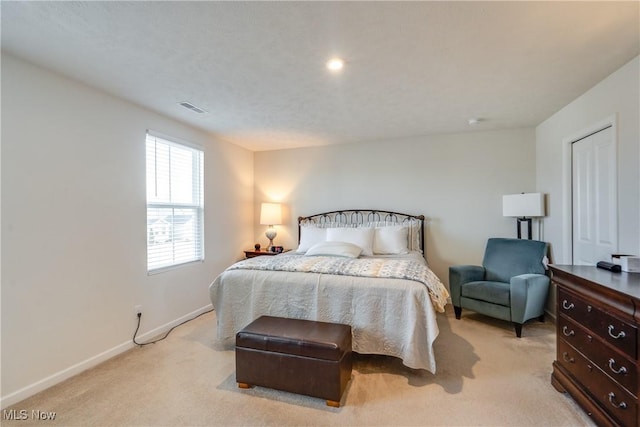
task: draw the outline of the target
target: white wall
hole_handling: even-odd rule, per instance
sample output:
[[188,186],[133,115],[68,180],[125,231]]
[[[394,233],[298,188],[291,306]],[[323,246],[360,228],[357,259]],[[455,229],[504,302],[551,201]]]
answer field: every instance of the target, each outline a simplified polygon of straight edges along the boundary
[[481,263],[487,237],[516,237],[515,219],[502,217],[502,195],[535,190],[535,142],[533,129],[512,130],[433,136],[383,142],[259,152],[254,154],[256,241],[265,246],[268,242],[264,235],[266,227],[258,224],[260,201],[282,201],[288,210],[284,219],[285,225],[279,227],[275,243],[290,248],[297,246],[297,217],[338,209],[383,209],[414,214],[423,214],[427,217],[426,238],[427,261],[443,282],[448,283],[448,267],[453,264]]
[[[202,311],[210,305],[207,288],[216,275],[238,258],[253,238],[253,230],[246,226],[253,222],[253,153],[232,145],[218,142],[204,133],[6,55],[2,55],[2,407],[13,403],[128,348],[136,323],[134,305],[143,305],[142,335],[162,331],[181,319]],[[147,128],[202,145],[205,152],[205,261],[151,276],[146,274],[145,133]]]
[[616,118],[618,149],[618,171],[619,251],[632,254],[640,254],[640,83],[640,56],[631,61],[545,121],[536,128],[536,190],[549,194],[548,215],[544,220],[544,238],[551,243],[553,259],[558,264],[571,263],[570,149],[571,137],[577,135],[612,116]]

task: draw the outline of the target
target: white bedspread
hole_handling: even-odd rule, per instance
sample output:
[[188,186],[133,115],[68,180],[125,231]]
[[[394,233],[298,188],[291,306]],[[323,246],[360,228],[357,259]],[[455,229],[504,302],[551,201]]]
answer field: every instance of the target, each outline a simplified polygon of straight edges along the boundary
[[436,366],[432,345],[439,332],[434,307],[426,285],[418,281],[397,278],[365,277],[292,271],[273,271],[266,269],[241,269],[242,264],[236,264],[216,278],[210,286],[210,296],[217,315],[218,342],[229,344],[234,341],[235,333],[261,315],[269,315],[350,324],[353,331],[353,351],[364,354],[382,354],[400,358],[406,366],[417,369],[426,369],[435,374]]

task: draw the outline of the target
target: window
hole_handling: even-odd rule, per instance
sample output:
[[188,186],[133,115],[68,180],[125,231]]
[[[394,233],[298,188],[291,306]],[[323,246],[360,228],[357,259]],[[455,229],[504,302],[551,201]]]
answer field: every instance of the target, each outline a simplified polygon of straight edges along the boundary
[[147,230],[147,272],[154,272],[168,267],[204,259],[203,236],[203,151],[184,144],[175,142],[147,132],[146,144]]

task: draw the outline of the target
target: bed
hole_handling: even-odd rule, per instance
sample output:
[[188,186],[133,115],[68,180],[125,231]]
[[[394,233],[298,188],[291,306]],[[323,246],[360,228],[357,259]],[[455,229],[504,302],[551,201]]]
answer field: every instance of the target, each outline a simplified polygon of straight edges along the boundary
[[435,313],[444,311],[448,296],[447,290],[438,278],[426,265],[424,249],[424,217],[380,210],[342,210],[298,218],[299,242],[298,249],[274,256],[260,256],[235,263],[218,276],[209,287],[210,297],[217,315],[217,343],[228,346],[233,343],[236,332],[261,315],[266,315],[350,324],[353,332],[353,351],[363,354],[379,354],[400,358],[405,366],[415,369],[425,369],[435,374],[436,370],[433,343],[439,332]]

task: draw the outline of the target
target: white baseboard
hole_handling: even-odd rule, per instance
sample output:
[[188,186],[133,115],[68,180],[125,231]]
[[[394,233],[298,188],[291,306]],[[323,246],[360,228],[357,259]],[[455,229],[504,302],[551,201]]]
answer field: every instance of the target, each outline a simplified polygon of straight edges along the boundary
[[[47,377],[8,395],[0,397],[0,408],[3,409],[34,395],[63,381],[95,366],[136,346],[129,340],[123,343]],[[153,338],[184,322],[212,309],[212,303],[201,308],[137,337],[136,340],[140,342]]]

